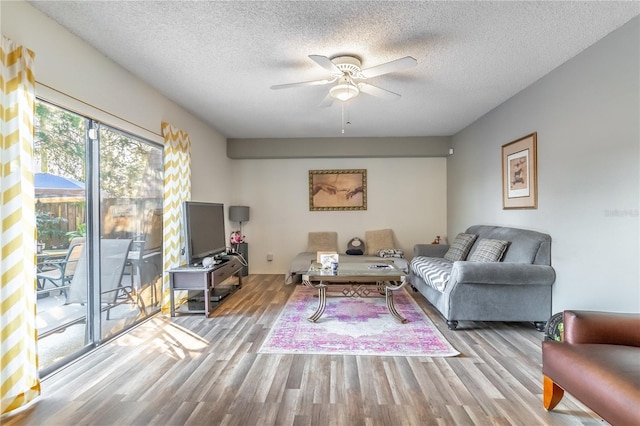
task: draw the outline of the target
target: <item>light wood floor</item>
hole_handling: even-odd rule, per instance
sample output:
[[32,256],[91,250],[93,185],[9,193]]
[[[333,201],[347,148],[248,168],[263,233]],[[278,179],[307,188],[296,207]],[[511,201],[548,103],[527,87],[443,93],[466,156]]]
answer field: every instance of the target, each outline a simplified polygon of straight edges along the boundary
[[41,399],[22,413],[3,419],[3,425],[217,425],[493,425],[588,425],[603,424],[599,418],[567,394],[554,412],[545,412],[541,401],[541,341],[543,337],[531,324],[481,323],[461,323],[458,331],[449,331],[441,318],[419,294],[410,292],[443,333],[462,355],[450,358],[304,355],[259,354],[258,350],[294,287],[283,285],[283,275],[252,275],[245,278],[243,288],[232,295],[207,319],[197,314],[172,318],[159,315],[44,380]]

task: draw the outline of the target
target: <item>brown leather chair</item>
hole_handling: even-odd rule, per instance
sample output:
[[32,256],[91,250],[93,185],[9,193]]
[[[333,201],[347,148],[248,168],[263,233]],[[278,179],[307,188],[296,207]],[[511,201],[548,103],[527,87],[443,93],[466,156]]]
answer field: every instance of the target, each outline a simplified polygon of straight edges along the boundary
[[554,409],[562,398],[565,390],[612,425],[640,425],[640,314],[613,313],[586,311],[564,311],[564,341],[560,342],[551,340],[542,342],[543,404],[548,411]]

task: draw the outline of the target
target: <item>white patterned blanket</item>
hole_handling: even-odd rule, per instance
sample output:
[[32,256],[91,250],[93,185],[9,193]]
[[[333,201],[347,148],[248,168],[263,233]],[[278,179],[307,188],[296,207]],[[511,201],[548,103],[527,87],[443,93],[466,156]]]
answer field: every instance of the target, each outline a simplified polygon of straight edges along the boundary
[[450,279],[453,264],[446,259],[421,256],[416,256],[411,260],[410,265],[411,270],[417,275],[421,277],[428,285],[443,293]]

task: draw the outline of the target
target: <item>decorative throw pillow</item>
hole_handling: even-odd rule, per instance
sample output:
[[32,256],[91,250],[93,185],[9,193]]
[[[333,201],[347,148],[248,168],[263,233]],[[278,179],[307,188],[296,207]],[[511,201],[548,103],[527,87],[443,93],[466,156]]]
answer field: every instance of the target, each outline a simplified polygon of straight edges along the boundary
[[379,250],[376,254],[378,257],[389,258],[404,258],[404,253],[402,249],[395,249],[392,248],[388,249],[383,249]]
[[353,255],[363,255],[364,253],[365,246],[363,241],[359,238],[358,237],[354,237],[349,242],[348,241],[346,254]]
[[384,230],[366,231],[365,234],[365,243],[368,255],[376,255],[377,251],[383,249],[389,249],[395,247],[393,237],[393,233],[391,229],[382,229]]
[[452,262],[465,260],[472,246],[477,238],[477,235],[473,234],[459,233],[454,240],[450,246],[448,250],[444,256],[445,259]]
[[308,232],[308,243],[307,252],[329,251],[338,252],[337,236],[337,232]]
[[478,243],[478,245],[468,260],[471,262],[498,262],[502,257],[509,243],[507,241],[491,239],[481,239]]

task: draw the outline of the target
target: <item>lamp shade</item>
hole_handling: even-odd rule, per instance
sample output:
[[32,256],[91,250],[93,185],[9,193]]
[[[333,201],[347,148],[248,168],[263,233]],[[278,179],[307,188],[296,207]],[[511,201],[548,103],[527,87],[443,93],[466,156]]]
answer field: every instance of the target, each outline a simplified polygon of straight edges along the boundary
[[250,210],[249,206],[229,206],[229,220],[236,222],[245,222],[249,221],[249,214]]
[[331,97],[338,100],[342,101],[346,101],[358,95],[359,94],[359,90],[357,86],[351,83],[345,83],[343,84],[339,84],[331,88],[329,92]]

